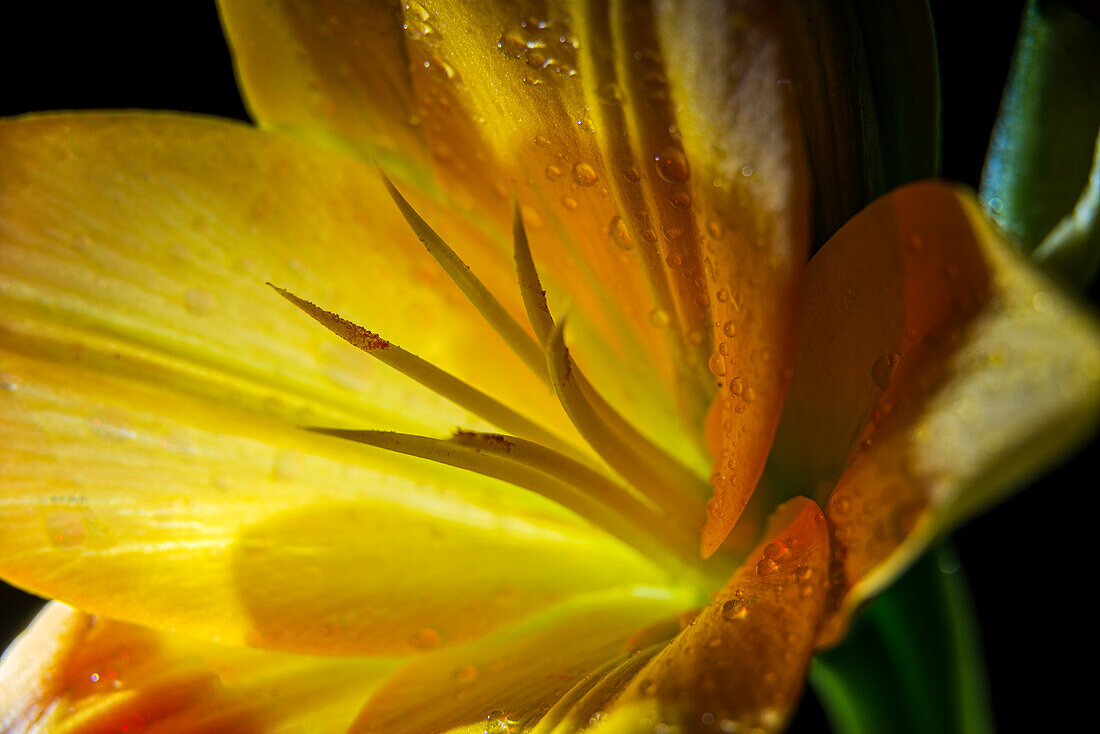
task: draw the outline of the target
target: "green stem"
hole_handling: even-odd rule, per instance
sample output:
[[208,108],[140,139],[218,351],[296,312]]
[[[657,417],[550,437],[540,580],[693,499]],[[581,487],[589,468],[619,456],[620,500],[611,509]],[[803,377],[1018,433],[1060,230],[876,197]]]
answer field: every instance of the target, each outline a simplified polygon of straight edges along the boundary
[[945,544],[927,555],[859,616],[844,644],[816,656],[809,677],[835,732],[839,734],[868,734],[885,730],[901,734],[990,734],[994,732],[978,628],[966,581],[953,550]]

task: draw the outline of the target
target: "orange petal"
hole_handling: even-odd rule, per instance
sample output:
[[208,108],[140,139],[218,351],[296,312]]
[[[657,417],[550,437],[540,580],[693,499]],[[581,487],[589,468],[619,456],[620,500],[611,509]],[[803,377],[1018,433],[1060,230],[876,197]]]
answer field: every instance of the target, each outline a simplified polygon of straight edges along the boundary
[[0,729],[6,732],[90,733],[95,732],[266,732],[289,729],[317,732],[343,732],[372,689],[396,666],[397,662],[288,655],[217,646],[81,613],[58,603],[50,603],[0,660]]
[[645,730],[639,721],[685,731],[766,731],[780,731],[802,689],[819,624],[825,608],[829,558],[828,526],[819,507],[809,499],[797,498],[781,506],[769,520],[764,540],[724,587],[687,627],[637,674],[607,712],[597,731],[628,732]]
[[840,574],[834,605],[842,610],[821,638],[827,642],[839,637],[854,606],[898,575],[932,539],[1017,486],[1081,438],[1096,420],[1100,401],[1100,333],[1093,319],[1029,266],[987,222],[969,193],[937,182],[909,185],[875,202],[840,230],[811,262],[794,380],[775,450],[775,464],[795,489],[829,498],[827,512],[834,531],[834,550]]
[[688,159],[693,165],[691,192],[700,245],[698,257],[706,278],[705,296],[710,302],[707,339],[711,351],[705,356],[717,390],[707,421],[707,440],[711,452],[714,492],[700,542],[704,556],[713,553],[731,532],[760,479],[779,417],[794,356],[794,336],[801,274],[806,254],[808,227],[806,169],[795,102],[792,96],[779,5],[768,3],[697,2],[680,5],[659,5],[656,27],[667,59],[670,88],[678,104],[676,121]]
[[683,599],[646,589],[620,589],[567,603],[501,634],[473,644],[417,658],[396,673],[373,696],[350,731],[401,734],[443,731],[476,724],[488,731],[526,730],[587,672],[627,652],[625,645],[634,631],[672,613],[685,603]]

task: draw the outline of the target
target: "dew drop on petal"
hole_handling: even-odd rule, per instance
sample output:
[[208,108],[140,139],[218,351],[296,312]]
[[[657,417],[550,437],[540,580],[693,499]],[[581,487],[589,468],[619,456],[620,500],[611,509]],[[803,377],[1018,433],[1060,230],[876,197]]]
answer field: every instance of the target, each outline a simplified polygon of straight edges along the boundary
[[732,621],[742,619],[747,616],[748,611],[745,599],[741,595],[737,595],[727,600],[722,604],[721,613],[724,619],[728,621]]
[[632,240],[627,225],[621,216],[615,214],[610,223],[608,233],[610,241],[618,248],[624,250],[630,250],[633,245]]
[[572,176],[574,181],[577,185],[585,188],[590,187],[596,183],[598,179],[598,175],[596,171],[590,164],[583,162],[576,163],[572,170]]
[[666,326],[670,323],[670,318],[667,312],[659,308],[651,311],[649,315],[649,320],[652,326],[656,328],[662,328]]
[[714,376],[721,376],[725,374],[726,370],[726,366],[725,359],[721,353],[715,352],[710,357],[708,361],[708,367]]
[[761,576],[767,575],[775,571],[779,564],[775,560],[768,558],[763,558],[757,563],[756,570],[757,574]]
[[689,177],[689,170],[687,160],[682,150],[677,147],[667,147],[655,156],[656,168],[659,176],[668,183],[677,183],[687,181]]

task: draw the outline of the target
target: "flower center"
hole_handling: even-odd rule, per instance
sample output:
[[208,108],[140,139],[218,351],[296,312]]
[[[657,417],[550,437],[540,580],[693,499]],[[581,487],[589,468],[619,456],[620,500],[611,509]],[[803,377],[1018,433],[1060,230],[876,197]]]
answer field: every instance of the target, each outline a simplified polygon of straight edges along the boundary
[[449,373],[372,332],[272,284],[279,294],[344,340],[502,430],[502,434],[459,431],[447,439],[375,430],[351,430],[314,427],[310,430],[473,471],[537,493],[561,505],[676,572],[702,583],[711,573],[724,574],[701,559],[698,549],[698,527],[705,515],[704,498],[710,494],[708,483],[642,434],[604,399],[575,363],[565,343],[565,318],[554,322],[530,249],[517,200],[514,206],[513,240],[518,282],[526,313],[537,340],[514,318],[383,174],[382,178],[395,203],[424,246],[487,322],[530,370],[550,388],[592,453],[584,450]]

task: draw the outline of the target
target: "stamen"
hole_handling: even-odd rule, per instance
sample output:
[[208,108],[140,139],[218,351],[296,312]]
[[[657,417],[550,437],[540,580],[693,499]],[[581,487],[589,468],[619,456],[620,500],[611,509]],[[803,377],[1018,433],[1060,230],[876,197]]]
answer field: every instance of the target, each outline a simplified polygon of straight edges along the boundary
[[[387,431],[333,429],[310,426],[311,431],[349,440],[387,450],[433,461],[501,480],[536,493],[568,509],[648,556],[662,559],[679,567],[689,574],[698,576],[699,556],[695,547],[676,549],[669,547],[663,524],[655,517],[640,524],[598,501],[582,488],[575,487],[556,474],[546,472],[520,461],[514,454],[525,454],[529,461],[533,455],[514,438],[501,436],[485,441],[481,447],[465,445],[461,442]],[[491,442],[496,444],[497,450],[486,450]]]
[[[575,364],[570,361],[571,373],[581,391],[599,418],[622,442],[647,459],[665,483],[679,487],[698,487],[700,497],[706,496],[711,492],[703,479],[644,436],[606,401]],[[527,314],[533,328],[547,351],[555,328],[555,323],[547,303],[530,249],[517,201],[514,201],[514,244],[518,278]]]
[[426,222],[399,192],[387,176],[379,169],[384,184],[398,208],[421,242],[460,289],[492,328],[502,337],[512,351],[538,376],[548,385],[550,384],[542,351],[538,345],[516,319],[512,317],[504,307],[463,261]]
[[576,453],[567,443],[550,432],[467,383],[372,332],[268,282],[274,290],[326,328],[349,343],[445,398],[476,415],[502,430],[569,453]]
[[553,383],[561,404],[580,433],[599,455],[618,473],[675,520],[693,529],[703,520],[705,510],[701,493],[692,488],[702,484],[697,476],[686,484],[669,483],[651,459],[627,444],[603,421],[577,383],[572,361],[564,342],[564,319],[556,325],[547,346],[547,361]]
[[459,431],[449,440],[453,443],[507,458],[553,476],[582,491],[597,501],[615,510],[634,524],[651,532],[660,527],[663,542],[672,544],[681,555],[696,553],[698,544],[697,533],[685,533],[679,528],[668,528],[661,513],[654,507],[612,480],[595,468],[538,444],[520,438],[475,432]]

